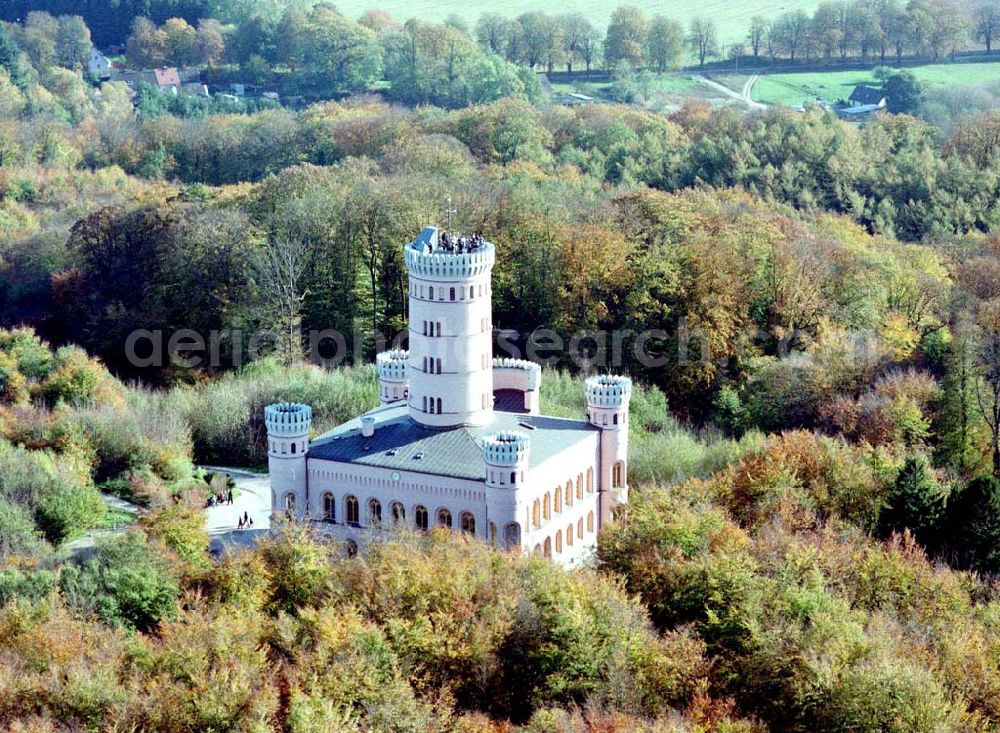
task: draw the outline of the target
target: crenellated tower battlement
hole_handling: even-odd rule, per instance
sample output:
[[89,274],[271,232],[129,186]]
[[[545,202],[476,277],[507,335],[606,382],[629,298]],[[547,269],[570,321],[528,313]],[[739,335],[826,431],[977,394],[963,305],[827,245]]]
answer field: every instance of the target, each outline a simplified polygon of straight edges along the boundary
[[474,279],[489,274],[495,262],[495,247],[491,242],[481,241],[474,245],[446,249],[442,232],[435,228],[425,228],[419,237],[408,245],[405,250],[405,260],[409,273],[414,276],[441,281]]
[[310,406],[304,404],[287,402],[269,405],[265,407],[264,416],[268,435],[276,437],[296,437],[308,434],[311,426],[312,418],[312,410]]
[[602,375],[588,378],[586,384],[587,406],[615,410],[628,407],[632,384],[630,379],[624,376],[608,375]]
[[512,431],[502,431],[482,439],[481,443],[486,465],[486,481],[489,486],[508,488],[515,488],[524,483],[530,451],[530,439],[523,433]]
[[395,349],[377,354],[376,361],[380,384],[380,400],[382,404],[389,404],[407,399],[409,392],[409,380],[408,371],[409,351],[401,349]]

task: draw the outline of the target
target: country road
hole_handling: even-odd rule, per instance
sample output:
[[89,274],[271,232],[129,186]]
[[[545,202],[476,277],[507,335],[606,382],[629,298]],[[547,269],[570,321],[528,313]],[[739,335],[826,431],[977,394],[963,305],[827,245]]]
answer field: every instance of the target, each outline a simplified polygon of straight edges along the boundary
[[767,105],[754,101],[752,97],[752,91],[755,84],[759,77],[755,75],[749,78],[745,84],[741,92],[737,92],[730,88],[722,84],[702,75],[695,75],[691,78],[721,93],[726,96],[740,101],[753,111],[761,111],[767,109]]

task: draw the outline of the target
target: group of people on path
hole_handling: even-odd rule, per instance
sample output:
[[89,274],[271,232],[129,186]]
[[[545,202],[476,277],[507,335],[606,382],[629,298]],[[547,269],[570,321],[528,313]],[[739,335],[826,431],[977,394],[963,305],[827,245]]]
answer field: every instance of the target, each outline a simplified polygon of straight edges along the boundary
[[[226,491],[211,495],[206,502],[206,507],[213,507],[234,504],[234,496],[233,489],[230,488]],[[252,529],[254,525],[253,519],[249,515],[247,511],[244,511],[243,515],[238,518],[237,530],[248,529]]]
[[209,497],[206,503],[206,507],[211,507],[225,505],[232,505],[234,501],[233,489],[229,488],[227,492],[220,492]]

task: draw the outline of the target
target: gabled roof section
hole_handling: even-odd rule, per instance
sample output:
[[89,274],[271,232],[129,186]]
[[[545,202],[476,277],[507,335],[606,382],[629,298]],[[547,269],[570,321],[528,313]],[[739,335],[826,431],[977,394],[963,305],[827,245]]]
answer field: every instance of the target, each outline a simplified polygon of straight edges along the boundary
[[855,87],[849,99],[850,102],[861,105],[878,105],[884,99],[885,95],[882,89],[863,84]]

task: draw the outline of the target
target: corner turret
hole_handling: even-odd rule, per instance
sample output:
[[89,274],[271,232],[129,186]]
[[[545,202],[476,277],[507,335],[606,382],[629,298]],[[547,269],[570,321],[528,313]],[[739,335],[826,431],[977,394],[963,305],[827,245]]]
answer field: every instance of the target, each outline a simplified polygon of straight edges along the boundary
[[530,450],[530,439],[522,433],[513,431],[502,431],[483,439],[482,444],[486,469],[486,482],[488,486],[497,488],[516,489],[525,482]]
[[308,501],[306,456],[309,448],[309,436],[312,420],[312,409],[307,405],[296,403],[277,403],[265,407],[264,414],[268,443],[268,460],[272,492],[272,518],[282,517],[300,519],[305,516]]
[[601,430],[601,439],[599,475],[600,522],[602,526],[611,520],[613,507],[628,502],[627,466],[629,406],[632,387],[631,379],[623,376],[603,375],[586,379],[588,421]]
[[409,381],[407,373],[407,365],[409,358],[409,351],[400,349],[394,349],[377,354],[376,359],[380,385],[380,402],[384,405],[407,400],[409,396]]

